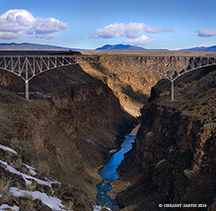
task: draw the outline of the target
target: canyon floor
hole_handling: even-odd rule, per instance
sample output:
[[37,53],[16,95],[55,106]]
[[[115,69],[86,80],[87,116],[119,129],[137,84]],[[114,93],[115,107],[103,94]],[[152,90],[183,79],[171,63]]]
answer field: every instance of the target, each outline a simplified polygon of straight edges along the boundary
[[[186,203],[199,204],[207,204],[202,210],[215,210],[214,199],[216,191],[215,174],[215,113],[216,109],[215,92],[215,67],[209,67],[181,77],[175,84],[175,101],[170,102],[169,95],[169,82],[150,70],[141,67],[127,66],[111,63],[86,63],[81,65],[70,66],[54,69],[39,75],[30,81],[30,101],[24,99],[24,82],[13,74],[0,70],[0,175],[0,209],[5,210],[84,210],[88,211],[96,209],[96,186],[101,180],[98,174],[98,169],[104,165],[109,157],[109,151],[113,149],[119,149],[125,135],[130,132],[133,126],[139,121],[141,125],[132,151],[128,153],[118,171],[121,178],[112,183],[113,189],[110,194],[117,202],[116,210],[167,210],[167,208],[159,208],[158,204]],[[141,52],[114,52],[118,54],[136,55]],[[110,52],[81,52],[85,54],[110,54]],[[41,196],[42,192],[48,201],[52,199],[52,203],[45,203]],[[160,55],[164,55],[163,51],[156,53]]]

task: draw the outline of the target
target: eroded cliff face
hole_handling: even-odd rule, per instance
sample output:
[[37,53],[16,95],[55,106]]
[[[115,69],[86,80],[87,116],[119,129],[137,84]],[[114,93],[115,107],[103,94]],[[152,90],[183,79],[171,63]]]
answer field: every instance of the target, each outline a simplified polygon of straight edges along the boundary
[[[142,110],[141,122],[142,126],[138,132],[136,141],[133,151],[127,155],[125,160],[119,168],[120,180],[113,183],[113,190],[111,195],[116,197],[117,204],[121,210],[200,210],[199,205],[205,207],[201,210],[215,210],[215,204],[216,182],[215,176],[216,172],[216,100],[215,96],[216,90],[216,74],[215,67],[209,67],[184,76],[175,82],[175,101],[171,102],[169,99],[169,83],[164,80],[160,81],[153,89],[150,101]],[[182,204],[182,208],[160,208],[158,204]],[[183,204],[189,205],[194,203],[197,207],[191,208],[183,207]]]
[[21,153],[25,162],[38,168],[46,174],[55,178],[59,181],[73,186],[86,192],[94,199],[96,195],[96,185],[100,179],[97,173],[98,168],[103,165],[110,149],[118,148],[119,144],[119,140],[131,127],[136,119],[124,111],[110,88],[98,79],[89,75],[77,65],[69,67],[63,67],[59,69],[51,70],[36,77],[30,81],[30,101],[23,99],[24,82],[15,76],[2,70],[0,80],[1,85],[0,96],[0,126],[1,144],[7,146],[11,147]]
[[140,109],[146,104],[150,95],[151,89],[158,81],[161,77],[160,75],[154,72],[144,68],[140,66],[136,66],[135,62],[133,62],[129,65],[130,64],[121,64],[120,61],[115,63],[107,61],[105,57],[103,61],[99,64],[95,63],[89,63],[81,64],[81,67],[89,74],[99,79],[111,89],[116,97],[118,98],[121,105],[127,113],[135,117],[139,117],[141,113],[140,114]]

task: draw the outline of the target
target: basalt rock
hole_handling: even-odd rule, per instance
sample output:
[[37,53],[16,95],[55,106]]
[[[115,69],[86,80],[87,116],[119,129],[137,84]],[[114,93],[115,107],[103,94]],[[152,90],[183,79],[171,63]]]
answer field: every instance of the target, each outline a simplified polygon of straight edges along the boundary
[[99,79],[111,89],[116,97],[118,98],[121,105],[124,109],[127,112],[131,115],[135,117],[140,117],[140,110],[147,102],[150,95],[151,89],[158,81],[161,77],[160,75],[154,72],[139,66],[136,66],[135,63],[128,65],[123,64],[119,61],[115,63],[111,63],[104,58],[104,61],[99,64],[95,63],[89,63],[81,64],[81,66],[86,72],[95,77]]
[[[175,82],[175,101],[171,102],[169,99],[170,95],[169,90],[169,83],[165,80],[160,81],[152,90],[152,95],[147,105],[143,107],[142,111],[141,122],[142,126],[138,132],[135,145],[133,150],[129,155],[131,158],[129,173],[123,170],[127,163],[123,162],[119,169],[120,179],[119,183],[127,182],[130,186],[116,194],[116,200],[118,207],[122,210],[201,210],[215,210],[216,176],[216,124],[215,120],[216,110],[216,100],[215,96],[216,90],[216,74],[215,67],[209,67],[187,75]],[[139,173],[140,177],[131,174],[135,169]],[[182,204],[181,208],[175,207],[175,205]]]

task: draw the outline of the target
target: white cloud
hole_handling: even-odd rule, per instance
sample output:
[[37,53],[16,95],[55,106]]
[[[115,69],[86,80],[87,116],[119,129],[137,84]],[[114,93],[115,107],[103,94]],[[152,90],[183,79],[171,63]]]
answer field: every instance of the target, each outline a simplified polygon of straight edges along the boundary
[[144,46],[142,45],[147,45],[151,42],[154,41],[154,38],[148,38],[147,36],[143,35],[141,37],[134,39],[132,39],[124,40],[123,43],[131,45],[140,45]]
[[169,32],[173,32],[173,30],[169,28],[158,29],[158,28],[152,26],[148,26],[143,23],[138,23],[134,22],[133,24],[132,22],[128,24],[120,23],[111,24],[103,28],[99,28],[94,32],[90,33],[89,38],[108,38],[121,37],[134,38],[138,38],[139,34],[143,31],[147,32],[148,33],[156,33]]
[[13,10],[11,9],[0,16],[0,39],[18,39],[20,35],[24,35],[28,37],[29,38],[42,38],[51,39],[56,37],[59,35],[55,32],[64,31],[68,29],[68,24],[62,22],[54,18],[49,18],[45,19],[39,18],[35,18],[29,11],[22,9],[15,9]]
[[14,32],[26,31],[30,30],[32,26],[35,21],[35,19],[31,13],[25,10],[20,10],[14,9],[16,10],[10,10],[0,16],[0,31],[3,32]]
[[146,26],[144,29],[145,32],[150,33],[158,33],[169,32],[173,32],[175,31],[170,28],[165,28],[159,29],[153,26]]
[[37,18],[36,21],[36,27],[35,25],[34,29],[37,35],[38,34],[51,34],[58,31],[63,31],[68,29],[68,25],[67,24],[55,19],[56,18],[51,18],[45,19]]
[[17,39],[19,38],[19,34],[18,33],[10,32],[1,32],[0,30],[0,39],[4,40],[8,40]]
[[131,23],[127,24],[124,25],[126,25],[125,30],[125,36],[128,38],[137,38],[138,36],[146,26],[146,25],[143,24],[145,23]]
[[209,37],[216,36],[216,30],[212,28],[210,29],[202,29],[198,31],[198,36],[203,37]]
[[25,37],[29,38],[33,38],[48,39],[52,39],[60,36],[57,34],[31,34],[33,35],[28,35]]
[[[138,33],[138,34],[142,31],[144,26],[142,26],[142,24],[138,26],[137,23],[130,23],[130,27],[129,24],[119,23],[114,23],[116,24],[111,24],[103,28],[99,28],[94,32],[89,34],[90,38],[110,38],[117,37],[130,36],[127,38],[131,38],[132,34],[134,34]],[[141,29],[139,28],[140,26],[141,28]]]

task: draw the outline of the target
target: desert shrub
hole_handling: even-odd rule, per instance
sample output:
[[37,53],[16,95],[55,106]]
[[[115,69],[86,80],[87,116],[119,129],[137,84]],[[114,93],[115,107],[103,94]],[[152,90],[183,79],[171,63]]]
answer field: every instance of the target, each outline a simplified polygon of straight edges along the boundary
[[160,97],[166,96],[170,95],[170,91],[163,91],[160,95]]
[[9,189],[10,191],[10,180],[6,179],[7,178],[2,178],[0,181],[0,195],[2,195],[2,197],[0,197],[0,204],[9,203],[9,202],[11,199]]
[[31,143],[27,141],[21,140],[16,140],[12,142],[12,148],[17,151],[17,152],[23,161],[25,163],[32,166],[37,167],[37,155],[35,150]]
[[30,199],[27,198],[23,200],[23,197],[21,201],[20,202],[20,206],[19,204],[20,210],[21,211],[28,211],[26,210],[32,211],[36,211],[36,209],[34,209],[34,204],[33,204],[31,199],[29,198]]
[[203,107],[200,105],[198,108],[198,110],[201,110]]
[[204,103],[205,105],[209,105],[210,101],[209,103],[209,100],[205,100]]
[[48,177],[50,173],[50,168],[47,162],[43,161],[39,161],[38,166],[38,168],[44,176]]
[[193,111],[191,110],[195,110],[195,106],[191,106],[190,105],[189,110]]
[[12,165],[13,167],[17,169],[21,168],[21,167],[23,164],[22,159],[18,158],[19,159],[13,160]]
[[197,101],[193,101],[193,106],[199,105],[198,104],[198,102]]
[[23,200],[29,201],[27,200],[32,201],[33,201],[34,197],[30,194],[26,194],[28,193],[24,194],[21,198]]
[[68,205],[68,211],[73,211],[74,207],[74,202],[72,201],[70,201]]
[[188,109],[189,107],[188,103],[184,108],[184,109]]
[[36,191],[36,189],[37,183],[34,181],[33,181],[27,186],[27,190],[31,192]]
[[184,88],[185,87],[185,83],[181,82],[180,81],[179,86],[180,88]]

